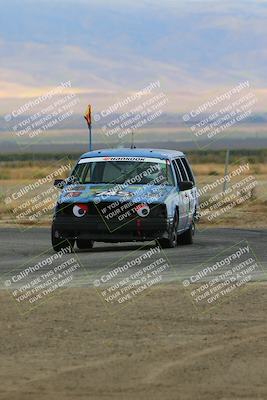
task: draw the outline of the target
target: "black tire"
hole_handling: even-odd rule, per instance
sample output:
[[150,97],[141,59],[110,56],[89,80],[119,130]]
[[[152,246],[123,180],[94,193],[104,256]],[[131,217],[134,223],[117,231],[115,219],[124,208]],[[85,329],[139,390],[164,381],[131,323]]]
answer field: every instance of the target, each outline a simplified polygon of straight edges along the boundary
[[188,230],[187,230],[182,234],[178,237],[178,243],[182,245],[188,245],[193,244],[193,238],[195,230],[195,225],[193,222],[192,224]]
[[173,248],[177,247],[178,237],[178,232],[177,234],[179,221],[178,213],[176,210],[174,217],[172,226],[169,233],[169,237],[168,239],[162,238],[164,239],[159,239],[158,241],[162,248]]
[[89,249],[93,248],[94,242],[93,240],[77,239],[76,242],[78,249]]
[[51,234],[51,238],[52,246],[55,252],[58,252],[64,249],[69,246],[71,246],[70,252],[72,252],[74,245],[74,240],[70,240],[59,238],[56,237],[55,234],[53,226],[52,225]]

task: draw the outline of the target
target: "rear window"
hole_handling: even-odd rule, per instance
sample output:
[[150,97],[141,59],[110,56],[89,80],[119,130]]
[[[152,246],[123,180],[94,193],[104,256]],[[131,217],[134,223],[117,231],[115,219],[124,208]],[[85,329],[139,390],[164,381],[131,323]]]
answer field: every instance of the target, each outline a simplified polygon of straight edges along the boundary
[[186,171],[188,178],[188,180],[193,182],[194,184],[195,182],[193,175],[193,174],[187,160],[185,158],[181,158],[181,161]]
[[180,175],[182,179],[182,181],[187,181],[189,180],[185,169],[180,159],[176,159],[175,161],[177,165]]

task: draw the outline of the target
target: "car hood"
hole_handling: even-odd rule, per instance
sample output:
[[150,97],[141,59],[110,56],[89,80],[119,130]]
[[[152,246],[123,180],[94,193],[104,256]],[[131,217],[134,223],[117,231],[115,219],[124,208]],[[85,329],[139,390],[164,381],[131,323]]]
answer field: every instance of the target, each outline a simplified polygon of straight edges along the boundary
[[68,186],[66,185],[63,189],[58,201],[60,203],[77,203],[79,202],[84,203],[93,201],[97,203],[101,201],[112,202],[121,201],[119,202],[128,201],[139,203],[157,203],[162,202],[176,189],[172,186],[162,185],[132,185],[104,184],[74,184]]

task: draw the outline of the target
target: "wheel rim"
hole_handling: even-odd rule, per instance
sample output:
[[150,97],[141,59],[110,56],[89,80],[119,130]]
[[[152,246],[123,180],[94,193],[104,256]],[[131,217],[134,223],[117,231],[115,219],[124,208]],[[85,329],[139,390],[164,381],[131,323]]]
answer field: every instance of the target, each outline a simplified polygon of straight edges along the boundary
[[175,214],[173,225],[171,239],[173,247],[176,247],[177,245],[178,236],[177,232],[178,224],[177,214]]
[[173,231],[172,240],[173,247],[176,247],[177,243],[177,231],[176,233],[174,229]]
[[192,222],[191,228],[192,234],[193,237],[195,233],[195,224],[196,223]]

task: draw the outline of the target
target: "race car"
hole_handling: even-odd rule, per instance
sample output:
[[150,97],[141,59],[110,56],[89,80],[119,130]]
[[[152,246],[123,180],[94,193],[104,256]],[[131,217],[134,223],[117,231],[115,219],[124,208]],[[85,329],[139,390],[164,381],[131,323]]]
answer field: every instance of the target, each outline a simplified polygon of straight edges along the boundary
[[79,249],[93,248],[94,242],[130,242],[158,240],[161,246],[165,248],[173,248],[180,244],[192,244],[195,230],[195,223],[198,213],[198,199],[194,176],[186,157],[183,152],[161,149],[107,149],[92,151],[82,155],[67,180],[57,179],[53,184],[61,190],[54,212],[52,226],[52,245],[55,251],[60,251],[68,242],[72,247],[76,244]]

